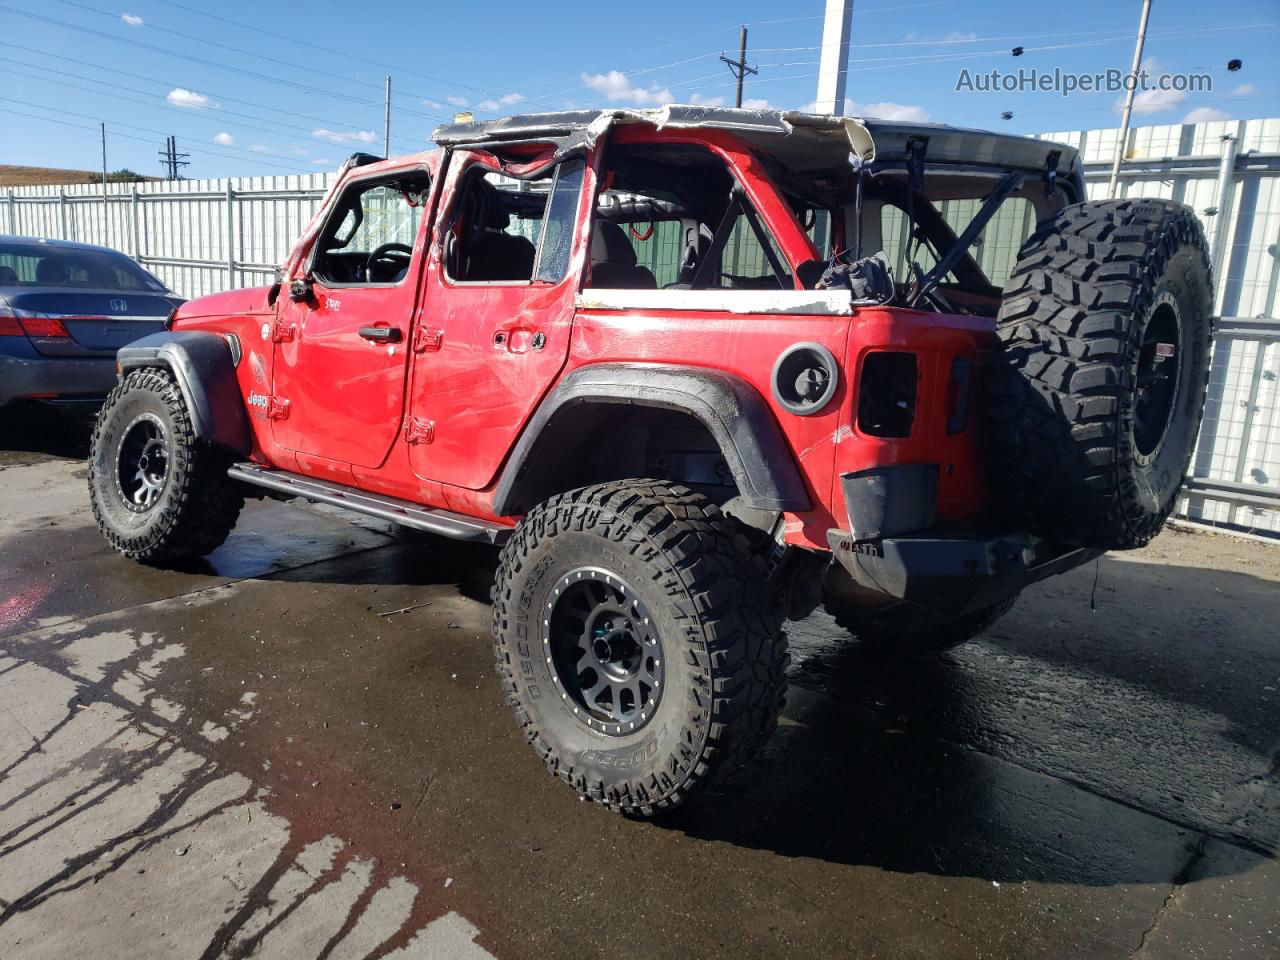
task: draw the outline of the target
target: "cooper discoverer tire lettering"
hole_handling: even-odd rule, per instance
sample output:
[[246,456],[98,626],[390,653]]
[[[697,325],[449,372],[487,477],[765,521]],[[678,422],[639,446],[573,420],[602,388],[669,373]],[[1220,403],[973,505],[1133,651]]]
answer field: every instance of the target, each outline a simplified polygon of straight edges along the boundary
[[[553,498],[530,510],[502,551],[493,591],[493,629],[497,670],[520,728],[550,770],[585,797],[630,814],[648,816],[677,806],[696,790],[718,782],[749,761],[774,729],[785,691],[786,643],[779,610],[766,584],[763,565],[729,518],[701,495],[654,480],[632,480],[581,488]],[[648,691],[641,700],[606,696],[607,675],[615,676],[614,689]]]
[[197,439],[181,392],[166,370],[142,369],[130,372],[111,390],[95,424],[88,464],[88,484],[93,514],[105,538],[115,550],[137,560],[155,563],[205,555],[222,543],[234,526],[244,501],[239,486],[225,475],[232,460],[231,452]]

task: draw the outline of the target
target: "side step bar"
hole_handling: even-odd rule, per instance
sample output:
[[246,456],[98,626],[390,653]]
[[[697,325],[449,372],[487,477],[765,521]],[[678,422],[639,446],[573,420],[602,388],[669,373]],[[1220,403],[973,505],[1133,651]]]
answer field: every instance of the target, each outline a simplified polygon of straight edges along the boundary
[[265,468],[249,462],[239,462],[229,468],[228,475],[235,479],[279,493],[345,508],[361,514],[389,521],[404,526],[458,540],[499,544],[509,536],[511,528],[495,523],[427,507],[404,500],[372,493],[332,482],[315,479],[284,471]]

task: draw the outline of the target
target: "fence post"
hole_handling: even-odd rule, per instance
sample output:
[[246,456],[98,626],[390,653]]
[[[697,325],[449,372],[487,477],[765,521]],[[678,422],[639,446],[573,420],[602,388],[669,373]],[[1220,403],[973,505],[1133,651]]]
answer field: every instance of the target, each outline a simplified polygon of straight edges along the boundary
[[8,232],[11,235],[17,235],[14,191],[10,188],[7,192]]
[[60,239],[64,240],[69,239],[67,226],[66,203],[66,197],[64,188],[60,187],[59,192]]
[[235,270],[234,223],[234,193],[229,177],[226,186],[225,202],[226,206],[225,235],[227,266],[227,283],[229,288],[235,286],[234,276]]
[[1222,152],[1216,194],[1216,209],[1211,250],[1213,277],[1216,287],[1214,299],[1215,304],[1220,304],[1220,295],[1225,293],[1225,272],[1230,263],[1226,248],[1230,245],[1229,229],[1234,186],[1233,179],[1238,147],[1237,137],[1226,133],[1222,138]]
[[131,189],[130,206],[130,223],[132,247],[132,255],[135,260],[139,260],[141,253],[139,238],[138,205],[138,192],[135,186]]

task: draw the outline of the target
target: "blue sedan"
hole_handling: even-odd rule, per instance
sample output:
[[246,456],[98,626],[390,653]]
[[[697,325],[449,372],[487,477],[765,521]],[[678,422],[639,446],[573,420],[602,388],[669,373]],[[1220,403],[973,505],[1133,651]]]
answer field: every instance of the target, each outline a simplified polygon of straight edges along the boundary
[[167,315],[183,300],[126,255],[105,247],[70,242],[0,235],[0,407],[20,398],[58,403],[100,402],[115,384],[115,354],[122,345],[162,329]]

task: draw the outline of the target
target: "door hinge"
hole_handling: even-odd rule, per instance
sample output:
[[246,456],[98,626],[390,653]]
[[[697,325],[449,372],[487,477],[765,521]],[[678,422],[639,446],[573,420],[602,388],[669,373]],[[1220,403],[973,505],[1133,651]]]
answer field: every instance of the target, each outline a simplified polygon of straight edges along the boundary
[[434,422],[428,419],[415,417],[406,418],[404,426],[404,433],[405,441],[410,444],[428,444],[434,441]]
[[292,323],[286,324],[276,319],[272,326],[271,340],[275,343],[290,341],[294,340],[296,325]]
[[267,412],[268,419],[275,420],[282,420],[288,417],[290,405],[290,401],[284,398],[275,396],[268,397]]
[[438,329],[432,329],[419,326],[415,331],[413,342],[413,349],[415,353],[422,352],[437,351],[441,349],[443,340],[443,331]]

